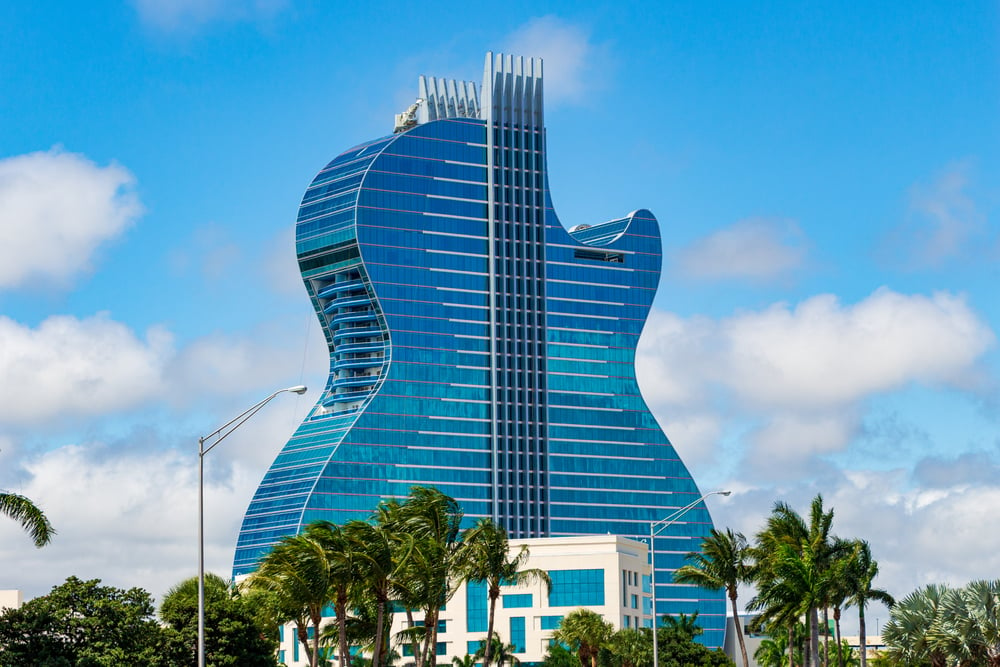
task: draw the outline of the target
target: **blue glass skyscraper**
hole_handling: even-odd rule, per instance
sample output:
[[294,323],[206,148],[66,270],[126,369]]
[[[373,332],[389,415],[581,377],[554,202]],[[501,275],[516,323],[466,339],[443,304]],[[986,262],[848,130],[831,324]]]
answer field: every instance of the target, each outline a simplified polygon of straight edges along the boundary
[[[320,518],[340,523],[367,516],[381,498],[405,496],[412,485],[433,485],[461,502],[468,521],[491,516],[517,538],[612,533],[641,539],[651,523],[698,499],[699,489],[643,401],[635,378],[634,353],[660,278],[661,248],[658,224],[650,211],[638,210],[615,220],[564,228],[553,210],[547,183],[541,60],[488,55],[482,90],[474,83],[421,77],[418,103],[397,118],[396,132],[345,151],[318,173],[302,199],[296,230],[297,257],[307,291],[323,327],[330,354],[330,375],[322,397],[270,467],[246,512],[236,551],[234,573],[247,574],[273,542]],[[671,583],[670,576],[713,526],[703,503],[655,540],[659,614],[699,611],[707,645],[722,645],[725,609],[722,595]]]

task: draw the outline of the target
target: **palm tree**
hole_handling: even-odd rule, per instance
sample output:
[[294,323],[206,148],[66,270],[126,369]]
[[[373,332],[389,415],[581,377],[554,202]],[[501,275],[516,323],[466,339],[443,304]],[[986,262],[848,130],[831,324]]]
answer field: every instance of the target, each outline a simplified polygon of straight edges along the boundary
[[27,497],[7,492],[0,492],[0,512],[12,519],[19,522],[23,528],[27,531],[35,546],[39,548],[48,544],[56,532],[43,512]]
[[662,628],[668,632],[671,632],[684,637],[689,641],[700,635],[705,631],[697,624],[697,618],[700,612],[696,611],[690,615],[681,612],[678,616],[666,615],[662,618]]
[[530,556],[527,546],[522,545],[518,553],[512,557],[510,551],[507,532],[488,518],[483,518],[463,534],[462,547],[458,554],[457,564],[459,575],[466,582],[486,582],[489,603],[488,614],[487,640],[484,644],[484,665],[490,664],[494,630],[495,607],[501,591],[501,584],[516,586],[538,581],[546,585],[547,591],[551,592],[551,580],[547,572],[537,568],[525,569],[524,565]]
[[744,667],[749,665],[737,604],[738,585],[747,581],[749,577],[748,544],[744,535],[729,528],[724,533],[713,528],[709,536],[703,539],[700,552],[692,552],[687,555],[687,560],[694,562],[683,566],[673,573],[674,582],[692,584],[711,590],[725,589],[731,603],[741,655]]
[[[342,532],[354,556],[355,572],[358,578],[358,590],[363,591],[365,597],[370,597],[376,611],[376,620],[371,667],[379,667],[388,647],[385,640],[386,628],[385,618],[393,589],[399,585],[397,577],[408,558],[413,546],[412,536],[394,531],[391,525],[380,523],[372,524],[364,521],[356,520],[343,525]],[[356,607],[364,606],[365,600],[358,599],[354,601]]]
[[[841,554],[837,546],[845,544],[831,535],[833,510],[824,511],[822,496],[818,494],[811,503],[808,523],[785,502],[776,502],[764,530],[757,534],[757,544],[752,552],[756,561],[753,573],[759,589],[758,599],[753,604],[756,609],[769,609],[774,613],[780,608],[787,623],[798,614],[805,614],[809,631],[805,660],[806,664],[819,665],[818,609],[827,607],[836,577],[832,571]],[[784,573],[793,577],[795,581],[782,582],[775,566],[779,560]],[[796,611],[794,601],[797,596],[801,604]],[[793,563],[795,555],[800,557],[801,563]]]
[[932,667],[946,667],[948,656],[942,645],[941,638],[935,634],[940,624],[939,618],[942,614],[942,602],[950,588],[942,585],[931,584],[922,589],[913,592],[895,604],[890,611],[890,620],[883,626],[882,637],[891,656],[904,664],[917,664],[928,661]]
[[[319,658],[320,626],[323,616],[323,609],[335,594],[335,589],[338,583],[336,576],[341,569],[331,559],[332,550],[337,541],[336,527],[324,522],[308,525],[302,534],[284,537],[262,560],[257,570],[244,583],[249,588],[267,590],[275,594],[283,621],[295,622],[298,639],[303,646],[311,667],[317,667]],[[346,636],[341,632],[341,660],[343,666],[346,656]],[[346,611],[338,609],[337,618],[339,624],[344,624]],[[311,625],[312,631],[311,644],[308,631]]]
[[[842,580],[846,585],[847,596],[845,601],[847,605],[853,605],[858,609],[859,625],[859,650],[861,667],[867,667],[865,608],[870,601],[878,601],[891,608],[895,603],[894,598],[885,590],[873,587],[874,580],[878,574],[878,564],[872,556],[869,542],[857,539],[854,543],[854,549],[847,562],[845,576]],[[840,642],[839,627],[839,609],[834,612],[837,626],[837,641]]]
[[463,515],[460,505],[452,498],[432,487],[415,486],[402,504],[397,504],[386,513],[391,516],[391,527],[412,536],[413,545],[409,559],[399,573],[405,593],[401,600],[410,610],[414,607],[423,610],[424,624],[423,648],[414,655],[416,667],[435,664],[435,659],[440,609],[450,600],[457,588],[458,579],[455,575],[459,546],[460,526]]
[[[491,665],[491,658],[496,667],[502,667],[507,664],[513,667],[520,665],[520,661],[515,654],[516,647],[511,644],[504,644],[498,637],[494,636],[491,641],[482,640],[480,646],[473,658],[474,661],[481,659],[484,667]],[[489,660],[486,657],[487,653],[492,656]]]
[[613,632],[613,626],[604,620],[602,616],[592,611],[585,609],[577,609],[566,615],[560,622],[559,626],[553,633],[552,638],[558,642],[562,642],[578,653],[581,662],[584,666],[597,667],[600,648],[608,643]]

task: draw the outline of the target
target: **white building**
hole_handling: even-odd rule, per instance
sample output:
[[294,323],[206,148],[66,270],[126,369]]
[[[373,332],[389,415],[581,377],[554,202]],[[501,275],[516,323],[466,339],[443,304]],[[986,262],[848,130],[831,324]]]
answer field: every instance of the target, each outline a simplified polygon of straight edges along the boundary
[[21,607],[23,603],[23,593],[19,590],[0,590],[0,612],[1,612],[7,609],[17,609]]
[[[645,543],[613,535],[588,536],[510,540],[511,550],[516,551],[523,545],[529,548],[529,558],[525,567],[546,570],[552,579],[552,590],[547,595],[544,584],[539,582],[523,586],[504,586],[495,611],[495,631],[503,643],[515,646],[514,652],[523,665],[540,662],[546,652],[552,632],[565,614],[584,606],[602,616],[616,628],[652,626],[652,605],[647,547]],[[488,603],[485,584],[461,585],[439,616],[438,663],[450,663],[452,658],[474,653],[486,636]],[[290,667],[301,667],[308,663],[292,626],[284,626],[281,635],[281,660]],[[398,613],[393,618],[392,637],[406,626],[406,614]],[[395,640],[393,646],[403,657],[402,664],[408,664],[409,646],[396,645]]]

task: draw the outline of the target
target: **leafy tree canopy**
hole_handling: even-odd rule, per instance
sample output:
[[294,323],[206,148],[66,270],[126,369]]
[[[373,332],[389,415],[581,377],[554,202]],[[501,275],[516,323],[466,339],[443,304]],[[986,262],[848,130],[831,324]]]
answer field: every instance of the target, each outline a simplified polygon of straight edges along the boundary
[[101,585],[98,579],[84,581],[72,576],[66,582],[53,588],[49,594],[29,601],[19,609],[9,609],[0,616],[0,667],[35,665],[47,667],[117,667],[123,665],[163,665],[158,649],[162,636],[161,628],[153,618],[153,604],[150,595],[139,587],[127,590]]

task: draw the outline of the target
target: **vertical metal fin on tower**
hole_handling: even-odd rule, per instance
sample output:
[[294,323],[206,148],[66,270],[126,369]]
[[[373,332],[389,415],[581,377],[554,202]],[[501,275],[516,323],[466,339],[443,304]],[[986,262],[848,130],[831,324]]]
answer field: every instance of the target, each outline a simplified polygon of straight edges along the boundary
[[541,59],[489,53],[486,58],[482,95],[487,145],[490,342],[493,497],[493,518],[513,537],[543,537],[549,534],[547,390],[546,386],[545,227],[545,148]]
[[420,76],[418,98],[423,100],[416,112],[416,122],[420,124],[446,118],[480,118],[480,106],[478,86],[475,82],[432,77]]

